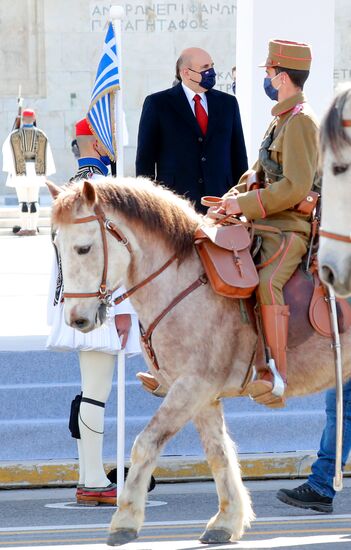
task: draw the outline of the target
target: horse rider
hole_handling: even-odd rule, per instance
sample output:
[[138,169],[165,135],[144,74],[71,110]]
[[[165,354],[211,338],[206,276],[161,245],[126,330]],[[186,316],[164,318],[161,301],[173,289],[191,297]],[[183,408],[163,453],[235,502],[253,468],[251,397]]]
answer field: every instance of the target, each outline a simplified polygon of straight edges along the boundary
[[307,103],[303,90],[304,84],[308,77],[311,64],[311,48],[307,44],[270,39],[268,57],[261,66],[265,67],[264,89],[269,98],[277,102],[272,109],[273,119],[264,136],[259,152],[259,157],[253,168],[260,183],[250,186],[252,171],[245,172],[237,184],[223,197],[222,208],[226,213],[244,217],[264,225],[273,226],[278,232],[256,231],[262,236],[261,259],[262,268],[259,272],[259,284],[257,297],[260,308],[260,318],[266,345],[279,373],[274,375],[274,367],[270,369],[265,360],[255,362],[255,376],[246,387],[246,392],[258,402],[273,407],[284,406],[284,396],[282,384],[280,393],[276,386],[280,375],[284,383],[284,390],[287,382],[287,359],[286,354],[288,334],[289,306],[284,304],[283,287],[296,270],[307,250],[311,229],[311,212],[305,209],[307,196],[312,188],[318,165],[318,121]]
[[7,187],[15,187],[20,208],[19,231],[14,231],[19,236],[35,236],[37,232],[37,227],[39,215],[38,204],[40,187],[45,185],[46,176],[55,173],[55,167],[49,142],[44,132],[35,126],[36,115],[33,109],[26,108],[22,113],[22,125],[8,136],[3,145],[3,171],[8,172]]

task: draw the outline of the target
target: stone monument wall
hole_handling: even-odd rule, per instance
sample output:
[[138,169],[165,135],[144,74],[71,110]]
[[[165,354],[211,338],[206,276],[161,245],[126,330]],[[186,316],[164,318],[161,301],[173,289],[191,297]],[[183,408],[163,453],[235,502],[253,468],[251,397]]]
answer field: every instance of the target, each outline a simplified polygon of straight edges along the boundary
[[[0,54],[0,142],[2,143],[11,129],[17,110],[16,98],[20,84],[25,105],[36,109],[38,126],[46,132],[51,144],[58,172],[52,179],[59,184],[65,181],[75,172],[75,163],[70,147],[75,121],[84,116],[87,110],[96,70],[103,45],[110,2],[101,0],[0,0],[0,39],[2,46]],[[129,141],[125,151],[125,169],[127,174],[133,175],[137,129],[143,100],[147,94],[170,87],[174,79],[175,62],[181,49],[190,46],[202,47],[211,52],[217,73],[217,88],[231,94],[231,70],[236,60],[236,0],[224,0],[205,2],[195,0],[173,1],[130,0],[118,2],[126,8],[123,26],[124,104]],[[349,31],[351,19],[351,5],[349,0],[336,0],[335,82],[351,79],[351,40]],[[0,196],[10,191],[3,186],[7,175],[0,171]]]

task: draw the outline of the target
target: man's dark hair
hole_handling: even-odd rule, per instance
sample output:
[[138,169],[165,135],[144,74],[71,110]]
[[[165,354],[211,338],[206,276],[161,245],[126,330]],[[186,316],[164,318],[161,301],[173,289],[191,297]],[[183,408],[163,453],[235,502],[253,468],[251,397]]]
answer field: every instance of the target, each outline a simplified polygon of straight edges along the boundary
[[183,62],[182,56],[180,56],[177,61],[176,63],[175,72],[175,79],[181,82],[180,69],[181,66]]
[[276,74],[283,73],[281,72],[286,72],[294,85],[302,89],[303,89],[305,83],[309,75],[309,70],[302,70],[292,69],[281,67],[277,67],[277,66],[273,68],[275,68]]
[[72,152],[76,159],[80,158],[80,153],[78,144],[76,139],[73,139],[71,143],[71,148]]

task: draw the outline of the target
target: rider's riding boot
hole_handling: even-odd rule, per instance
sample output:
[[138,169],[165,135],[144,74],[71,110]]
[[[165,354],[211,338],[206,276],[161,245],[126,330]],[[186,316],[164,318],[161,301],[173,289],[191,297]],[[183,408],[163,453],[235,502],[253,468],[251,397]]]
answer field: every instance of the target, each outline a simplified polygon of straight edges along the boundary
[[256,366],[256,378],[247,385],[246,392],[256,401],[267,406],[274,408],[283,407],[285,404],[284,393],[287,377],[287,359],[286,354],[288,334],[289,310],[289,306],[271,305],[261,305],[261,313],[263,329],[267,345],[269,348],[277,370],[284,384],[284,386],[278,378],[278,383],[271,369],[266,366]]
[[136,377],[141,381],[143,389],[151,393],[156,396],[160,397],[164,397],[167,392],[151,373],[147,372],[137,372]]

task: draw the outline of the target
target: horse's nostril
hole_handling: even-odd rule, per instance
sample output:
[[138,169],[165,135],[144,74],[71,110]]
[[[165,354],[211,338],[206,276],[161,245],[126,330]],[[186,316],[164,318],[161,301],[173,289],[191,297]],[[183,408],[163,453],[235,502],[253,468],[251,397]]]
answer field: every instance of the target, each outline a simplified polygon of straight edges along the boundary
[[85,328],[87,325],[89,320],[82,318],[75,320],[73,324],[74,325],[79,329]]
[[322,265],[321,270],[321,277],[324,282],[328,284],[333,285],[335,281],[335,274],[331,267],[327,265]]

